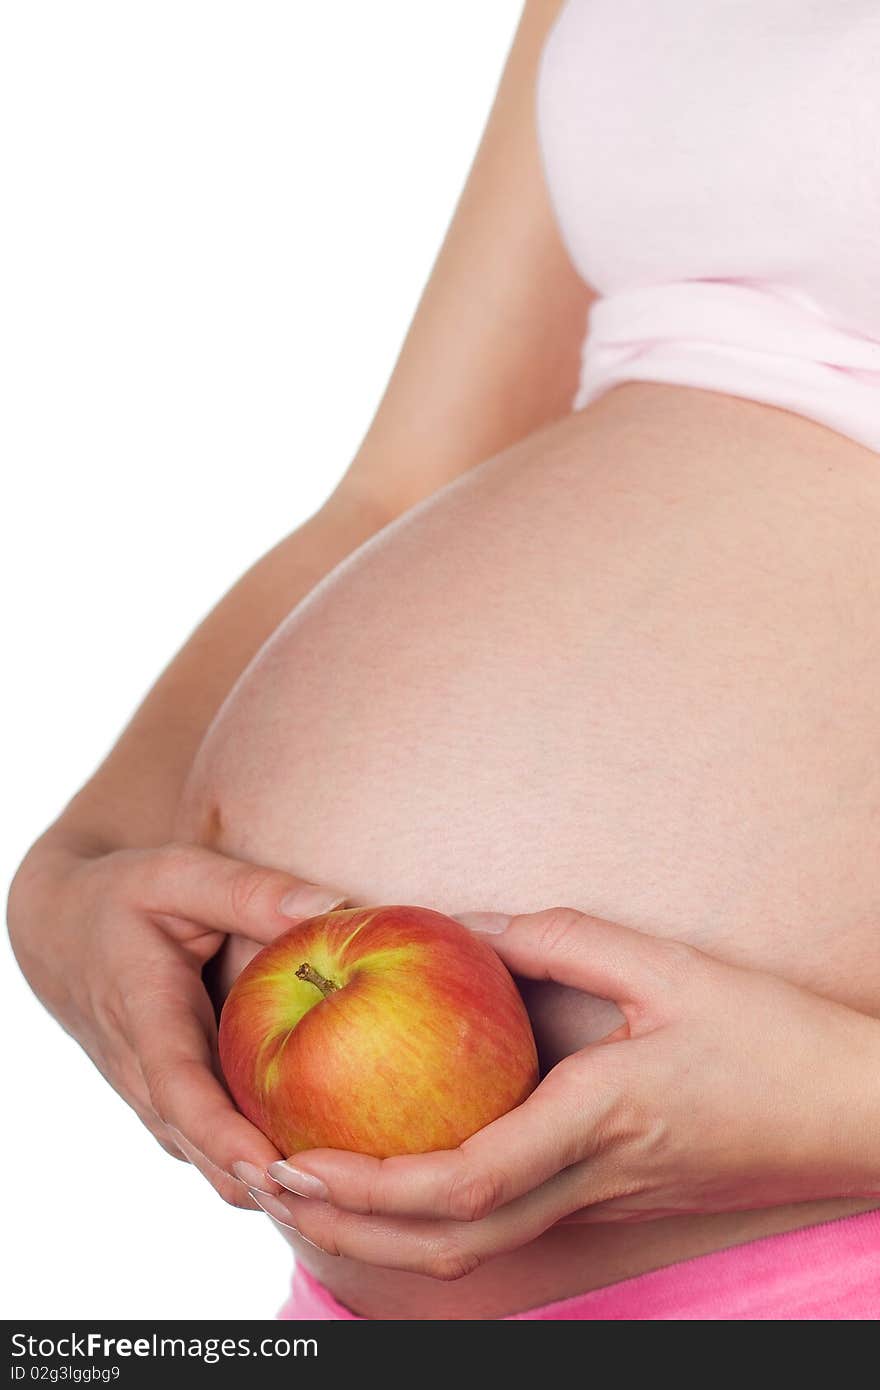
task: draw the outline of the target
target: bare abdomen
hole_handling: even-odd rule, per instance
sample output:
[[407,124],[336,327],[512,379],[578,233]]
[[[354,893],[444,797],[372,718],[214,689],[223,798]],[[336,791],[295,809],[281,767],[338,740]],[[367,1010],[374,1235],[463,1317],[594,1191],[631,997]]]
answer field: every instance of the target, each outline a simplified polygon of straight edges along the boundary
[[[880,1011],[880,954],[876,949],[880,807],[880,573],[875,546],[880,507],[880,457],[783,412],[698,391],[634,384],[476,471],[384,532],[330,577],[286,622],[239,683],[204,741],[186,796],[181,828],[230,852],[344,887],[355,902],[419,902],[447,911],[570,904],[791,978],[865,1009]],[[608,1030],[609,1006],[543,986],[528,1001],[548,1060]],[[536,1288],[543,1299],[589,1286],[597,1236],[561,1236],[546,1278],[535,1249]]]

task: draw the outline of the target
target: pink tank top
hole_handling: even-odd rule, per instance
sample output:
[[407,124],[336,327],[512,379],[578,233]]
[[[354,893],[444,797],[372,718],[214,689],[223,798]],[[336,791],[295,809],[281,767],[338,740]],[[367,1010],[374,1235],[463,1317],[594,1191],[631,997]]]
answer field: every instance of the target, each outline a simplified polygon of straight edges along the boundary
[[605,0],[568,0],[546,42],[538,83],[538,127],[549,190],[570,255],[583,277],[601,295],[591,309],[576,407],[583,406],[620,381],[647,380],[713,389],[779,406],[823,423],[880,452],[880,4],[875,0]]

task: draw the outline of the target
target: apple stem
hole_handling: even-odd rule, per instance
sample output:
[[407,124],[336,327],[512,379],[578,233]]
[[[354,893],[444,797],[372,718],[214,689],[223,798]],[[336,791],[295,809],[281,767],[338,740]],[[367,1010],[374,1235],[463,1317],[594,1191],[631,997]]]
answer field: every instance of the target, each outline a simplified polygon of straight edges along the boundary
[[313,968],[308,962],[300,965],[295,973],[296,977],[315,986],[325,997],[340,987],[335,982],[326,978]]

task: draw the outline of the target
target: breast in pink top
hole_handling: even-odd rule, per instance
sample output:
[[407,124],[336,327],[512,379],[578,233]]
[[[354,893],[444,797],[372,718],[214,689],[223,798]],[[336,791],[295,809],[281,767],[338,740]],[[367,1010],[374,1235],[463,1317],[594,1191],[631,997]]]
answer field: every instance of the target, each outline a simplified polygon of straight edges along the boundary
[[582,275],[603,296],[592,309],[577,405],[583,405],[622,380],[647,380],[699,386],[777,405],[820,421],[880,451],[880,281],[876,239],[880,218],[880,8],[863,0],[667,0],[660,6],[637,0],[568,0],[548,40],[541,65],[538,96],[539,132],[550,192],[570,254]]

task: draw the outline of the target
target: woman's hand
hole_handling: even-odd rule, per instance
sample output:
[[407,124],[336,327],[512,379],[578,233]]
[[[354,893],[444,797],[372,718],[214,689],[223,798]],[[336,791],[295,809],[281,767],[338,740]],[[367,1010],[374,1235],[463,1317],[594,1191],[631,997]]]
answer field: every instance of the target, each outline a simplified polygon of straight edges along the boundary
[[268,1140],[237,1111],[217,1075],[215,1013],[202,980],[202,968],[231,932],[263,945],[296,921],[341,903],[343,896],[283,873],[243,863],[192,845],[170,844],[158,849],[94,854],[33,851],[22,867],[10,896],[10,932],[17,957],[32,988],[169,1153],[191,1160],[228,1203],[253,1207],[247,1186],[277,1193],[277,1185],[266,1177],[266,1166],[279,1156]]
[[480,914],[462,919],[470,926],[496,931],[490,940],[514,974],[570,985],[617,1002],[625,1021],[613,1034],[558,1063],[523,1105],[482,1130],[454,1151],[379,1160],[338,1151],[313,1149],[269,1169],[288,1190],[282,1198],[259,1199],[268,1213],[329,1253],[442,1278],[458,1278],[496,1254],[518,1248],[564,1218],[590,1222],[639,1221],[670,1214],[748,1209],[821,1197],[880,1194],[880,1023],[772,976],[722,963],[696,949],[562,909],[505,920]]

